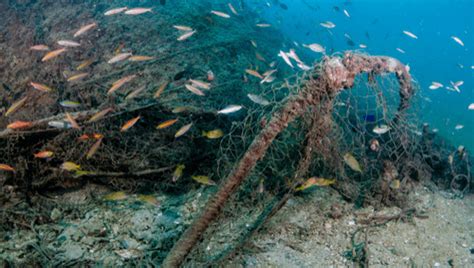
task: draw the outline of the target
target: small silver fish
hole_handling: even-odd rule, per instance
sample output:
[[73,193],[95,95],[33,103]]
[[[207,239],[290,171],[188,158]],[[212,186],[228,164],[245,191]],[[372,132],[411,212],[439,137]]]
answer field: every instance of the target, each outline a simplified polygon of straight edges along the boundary
[[223,109],[218,111],[217,113],[220,114],[228,114],[236,112],[242,109],[242,106],[238,105],[231,105],[227,106],[227,107]]
[[63,121],[49,121],[48,124],[51,127],[59,129],[68,129],[72,128],[72,126],[69,122]]

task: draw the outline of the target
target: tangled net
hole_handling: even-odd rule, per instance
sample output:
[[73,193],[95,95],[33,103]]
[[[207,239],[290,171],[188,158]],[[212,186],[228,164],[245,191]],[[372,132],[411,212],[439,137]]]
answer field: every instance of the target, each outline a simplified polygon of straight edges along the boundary
[[[197,185],[189,180],[190,175],[205,174],[222,184],[201,215],[176,244],[164,262],[164,266],[174,267],[192,258],[194,262],[208,263],[224,259],[241,245],[285,204],[305,178],[312,176],[338,179],[334,187],[342,196],[358,205],[390,205],[405,206],[405,196],[416,183],[432,183],[460,194],[472,190],[469,154],[464,150],[457,150],[417,120],[418,104],[421,98],[405,67],[395,59],[384,57],[372,57],[356,51],[325,57],[308,72],[293,74],[280,67],[274,83],[264,84],[252,77],[243,75],[244,69],[268,69],[285,39],[275,30],[256,28],[253,22],[257,15],[244,10],[233,22],[217,20],[199,11],[225,6],[206,1],[191,3],[177,1],[170,7],[159,9],[160,16],[149,16],[139,21],[129,18],[111,22],[100,17],[109,6],[103,4],[55,4],[38,2],[27,8],[0,3],[1,24],[0,47],[10,56],[0,59],[2,108],[25,96],[30,100],[12,118],[0,117],[0,129],[13,120],[34,121],[33,129],[21,132],[7,130],[0,132],[0,163],[15,163],[16,174],[0,174],[2,213],[1,227],[6,230],[20,222],[49,222],[50,208],[29,201],[41,194],[80,188],[90,181],[130,192],[159,191],[182,194]],[[70,32],[69,25],[79,25],[88,20],[98,21],[101,29],[89,40],[83,40],[83,52],[74,52],[52,64],[41,64],[38,56],[29,51],[29,46],[36,43],[52,43]],[[206,254],[203,246],[214,241],[213,233],[221,230],[219,223],[225,218],[240,218],[245,212],[253,223],[249,228],[239,225],[231,227],[234,236],[229,245],[213,256]],[[48,121],[65,119],[64,111],[57,102],[71,97],[81,101],[83,107],[71,113],[81,125],[82,130],[61,130],[48,128]],[[136,65],[126,64],[112,67],[105,63],[122,42],[129,51],[145,55],[159,51],[154,60]],[[142,96],[126,101],[127,92],[121,92],[111,99],[105,93],[111,83],[124,76],[132,74],[140,76],[129,85],[131,90],[145,86]],[[204,80],[210,69],[217,76],[205,98],[196,97],[184,89],[183,84],[190,78]],[[142,25],[173,25],[190,24],[200,33],[185,43],[176,43],[176,33],[169,27],[150,29]],[[174,139],[175,129],[156,131],[155,124],[171,118],[179,118],[179,124],[194,123],[188,135]],[[74,72],[74,66],[87,59],[94,59],[88,79],[76,84],[67,83],[65,77]],[[105,137],[99,150],[91,160],[85,157],[93,141],[78,142],[78,138],[85,133],[101,133]],[[58,168],[65,161],[74,161],[92,173],[78,178]],[[49,95],[23,89],[31,80],[40,81],[58,90]],[[226,116],[217,115],[216,111],[230,104],[242,104],[246,111]],[[222,129],[225,134],[220,140],[206,140],[200,136],[200,130]],[[363,168],[362,172],[353,171],[343,161],[345,153],[351,153]],[[33,158],[32,154],[45,149],[55,151],[55,158],[47,162]],[[118,131],[123,122],[140,115],[142,120],[125,134]],[[106,108],[114,109],[105,119],[94,123],[86,122],[90,116]],[[173,183],[172,172],[178,163],[186,165],[184,178]],[[258,105],[248,99],[247,94],[259,95],[269,101],[270,105]],[[28,201],[31,214],[17,214],[16,204]],[[152,98],[156,88],[165,83],[169,84],[159,99]],[[381,136],[373,132],[374,127],[384,124],[391,129]],[[395,179],[400,181],[400,187],[389,187]],[[202,236],[205,240],[193,252],[196,243]],[[174,112],[177,107],[186,107],[180,114]],[[302,59],[311,57],[301,50]],[[249,213],[248,207],[256,208]]]

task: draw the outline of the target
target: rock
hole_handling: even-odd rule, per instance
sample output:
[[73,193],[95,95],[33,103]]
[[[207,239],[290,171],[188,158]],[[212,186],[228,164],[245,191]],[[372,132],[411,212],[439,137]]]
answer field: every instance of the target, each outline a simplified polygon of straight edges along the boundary
[[78,245],[74,244],[69,244],[65,246],[62,247],[66,250],[64,253],[64,258],[68,260],[76,260],[82,257],[85,252],[83,248]]
[[52,211],[50,216],[51,220],[55,221],[59,220],[62,216],[62,214],[60,210],[56,208],[55,207]]

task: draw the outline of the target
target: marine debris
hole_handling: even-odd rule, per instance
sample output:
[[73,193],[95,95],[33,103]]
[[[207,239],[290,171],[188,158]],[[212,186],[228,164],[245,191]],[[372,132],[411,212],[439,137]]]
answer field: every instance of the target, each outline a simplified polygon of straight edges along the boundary
[[[356,206],[397,206],[407,210],[406,196],[417,183],[449,189],[458,198],[473,190],[470,153],[465,149],[454,147],[426,125],[422,126],[417,115],[421,96],[406,66],[392,57],[366,55],[360,51],[328,54],[332,48],[314,43],[297,47],[269,23],[255,23],[259,15],[238,1],[223,4],[217,1],[153,1],[141,1],[142,7],[123,7],[108,3],[68,3],[45,1],[0,2],[0,49],[5,52],[0,61],[0,204],[0,230],[5,240],[16,230],[31,232],[33,242],[26,244],[20,257],[11,255],[7,261],[20,266],[93,264],[154,265],[162,262],[165,267],[210,265],[224,261],[236,251],[295,195],[317,194],[320,187],[329,187]],[[82,247],[61,233],[78,231],[74,224],[57,230],[47,224],[79,221],[88,222],[91,215],[95,215],[89,226],[93,231],[83,237],[90,243]],[[122,241],[107,240],[119,234],[123,237],[127,223],[111,226],[106,221],[125,216],[151,226],[132,225],[133,234],[127,234],[123,241],[140,241],[141,247],[134,248]],[[80,204],[59,199],[80,192]],[[138,209],[135,201],[153,206]],[[323,27],[335,27],[334,23],[326,22]]]

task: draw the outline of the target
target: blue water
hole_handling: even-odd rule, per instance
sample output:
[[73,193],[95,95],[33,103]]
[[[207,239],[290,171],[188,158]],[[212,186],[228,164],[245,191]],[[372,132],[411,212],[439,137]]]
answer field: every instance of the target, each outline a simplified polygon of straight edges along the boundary
[[[474,111],[468,110],[469,104],[474,102],[474,70],[470,67],[474,65],[474,39],[473,35],[474,25],[474,1],[470,0],[401,0],[327,1],[304,0],[283,1],[247,1],[270,22],[282,30],[289,39],[301,43],[318,43],[326,47],[329,52],[335,52],[358,48],[359,44],[367,44],[366,52],[373,55],[385,55],[395,57],[411,67],[411,74],[419,86],[423,100],[419,116],[433,128],[437,128],[442,136],[448,139],[455,145],[465,145],[469,150],[474,150]],[[464,80],[460,93],[450,91],[444,88],[432,91],[428,88],[434,80],[448,87],[451,81]],[[318,24],[324,21],[331,21],[337,26],[329,31]],[[350,35],[355,44],[354,48],[348,45],[344,34]],[[402,33],[406,29],[419,37],[415,40]],[[464,47],[455,42],[450,36],[458,36],[464,43]],[[454,130],[457,124],[465,126],[460,130]],[[283,9],[278,3],[284,3],[289,9]],[[349,19],[343,12],[344,8],[350,15]],[[395,49],[400,48],[407,53],[403,54]],[[315,60],[321,56],[314,54]],[[316,11],[308,6],[316,7]]]

